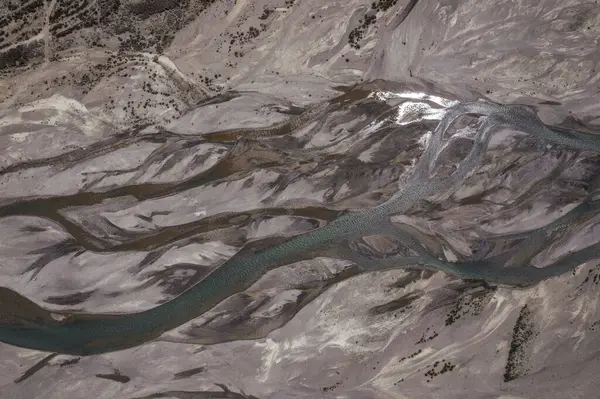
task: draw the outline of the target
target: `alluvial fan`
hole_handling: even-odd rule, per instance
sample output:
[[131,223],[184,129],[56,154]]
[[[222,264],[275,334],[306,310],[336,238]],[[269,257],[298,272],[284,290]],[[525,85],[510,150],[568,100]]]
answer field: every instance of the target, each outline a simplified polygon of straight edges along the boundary
[[182,1],[100,0],[0,1],[0,156],[0,397],[13,398],[433,398],[595,398],[600,324],[596,287],[600,280],[600,132],[596,38],[600,29],[600,14],[593,2],[519,0],[514,2],[422,0],[324,2],[284,0],[190,0]]

